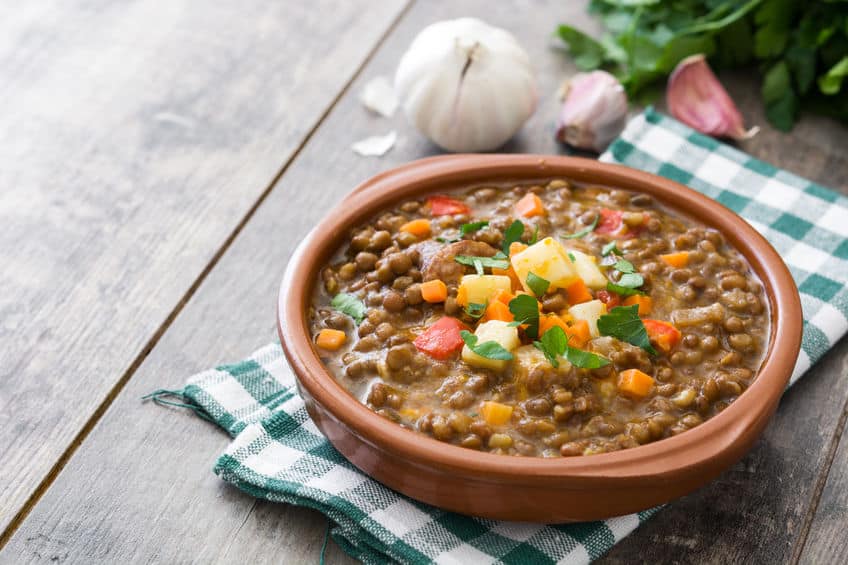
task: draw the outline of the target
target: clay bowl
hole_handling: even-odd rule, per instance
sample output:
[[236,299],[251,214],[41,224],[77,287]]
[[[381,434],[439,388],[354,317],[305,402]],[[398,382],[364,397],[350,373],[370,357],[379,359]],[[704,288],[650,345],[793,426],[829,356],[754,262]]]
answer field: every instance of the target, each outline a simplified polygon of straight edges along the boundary
[[[460,155],[425,159],[382,173],[362,184],[319,223],[297,249],[287,268],[278,301],[278,327],[283,347],[311,417],[336,448],[357,467],[380,482],[412,498],[455,512],[490,518],[551,523],[600,519],[641,510],[681,497],[708,482],[737,461],[751,448],[774,412],[794,366],[801,342],[802,317],[799,296],[789,272],[776,251],[745,221],[721,205],[677,183],[629,168],[570,157],[522,155]],[[349,229],[400,200],[472,184],[546,179],[560,177],[648,193],[672,209],[718,229],[745,256],[764,284],[772,317],[770,344],[762,369],[750,388],[721,413],[688,432],[642,446],[606,454],[552,459],[506,456],[479,452],[443,443],[403,428],[375,414],[345,391],[323,366],[312,344],[305,314],[320,269],[340,245]]]

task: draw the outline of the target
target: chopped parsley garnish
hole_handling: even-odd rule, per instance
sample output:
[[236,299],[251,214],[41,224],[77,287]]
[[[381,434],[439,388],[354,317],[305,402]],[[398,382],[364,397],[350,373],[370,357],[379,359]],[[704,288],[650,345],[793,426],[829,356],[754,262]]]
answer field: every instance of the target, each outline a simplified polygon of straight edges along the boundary
[[528,244],[531,245],[535,244],[538,240],[539,231],[539,227],[540,226],[536,225],[534,231]]
[[643,295],[647,294],[645,292],[637,288],[633,288],[619,285],[611,282],[607,282],[606,289],[609,291],[614,292],[622,296]]
[[347,293],[339,293],[331,300],[331,306],[335,309],[349,316],[355,320],[357,324],[361,323],[364,318],[366,310],[365,304],[355,296]]
[[584,237],[593,231],[597,226],[600,220],[600,214],[597,214],[590,225],[582,230],[578,231],[574,233],[561,236],[565,239],[576,239]]
[[509,323],[510,326],[528,325],[525,329],[525,334],[531,339],[537,339],[539,331],[539,323],[540,317],[538,305],[538,301],[533,297],[527,294],[523,294],[511,299],[508,305],[510,311],[514,317],[514,321]]
[[549,281],[539,276],[532,272],[529,272],[526,278],[526,282],[529,287],[537,297],[543,296],[547,291],[550,285]]
[[554,326],[543,334],[539,341],[534,341],[533,345],[542,352],[554,368],[560,367],[557,357],[563,356],[573,365],[579,368],[586,368],[590,369],[599,368],[607,365],[611,362],[607,359],[590,352],[574,348],[568,345],[568,339],[562,328],[558,326]]
[[614,337],[620,340],[642,348],[653,355],[657,354],[656,350],[652,347],[644,324],[638,314],[638,305],[621,306],[613,308],[609,313],[601,316],[596,324],[601,335]]
[[509,257],[509,249],[511,244],[515,242],[520,242],[524,232],[525,228],[524,224],[520,220],[516,220],[505,230],[502,250],[505,255]]
[[[630,295],[639,293],[641,292],[632,290],[644,285],[644,281],[643,277],[637,273],[633,264],[625,259],[618,259],[613,267],[622,274],[617,283],[608,283],[608,289],[624,295]],[[623,292],[619,289],[630,289]]]
[[569,251],[568,253],[567,251],[567,255],[571,262],[574,263],[576,262],[576,258],[573,253]]
[[488,304],[473,303],[469,303],[467,307],[464,308],[465,313],[471,317],[476,319],[480,318],[484,314]]
[[482,267],[504,269],[509,269],[509,261],[496,255],[495,257],[488,257],[461,255],[456,255],[454,259],[457,262],[461,264],[474,267],[478,270],[478,274],[482,274]]
[[605,257],[611,254],[617,255],[621,255],[621,253],[618,249],[616,245],[617,241],[611,241],[603,246],[601,252],[603,257]]
[[489,359],[498,360],[513,360],[513,355],[498,343],[494,341],[489,341],[478,344],[478,337],[466,330],[461,330],[460,334],[464,342],[469,349],[476,354]]
[[622,273],[635,273],[636,271],[634,265],[630,262],[624,259],[618,259],[614,265],[614,268]]
[[466,223],[461,225],[460,230],[460,234],[464,236],[465,235],[475,232],[489,225],[489,221],[477,221],[479,222]]

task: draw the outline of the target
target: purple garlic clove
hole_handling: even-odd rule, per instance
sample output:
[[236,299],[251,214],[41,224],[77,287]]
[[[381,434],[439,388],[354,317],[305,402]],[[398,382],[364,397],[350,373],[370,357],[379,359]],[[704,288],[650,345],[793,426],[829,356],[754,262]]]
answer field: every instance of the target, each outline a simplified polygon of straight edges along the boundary
[[742,116],[735,104],[708,65],[703,54],[696,54],[680,61],[669,78],[667,86],[667,103],[671,114],[677,119],[702,133],[717,137],[729,137],[737,140],[750,138],[758,132],[757,127],[746,130]]
[[577,148],[601,152],[623,129],[626,121],[628,104],[626,94],[622,86],[615,77],[604,71],[595,71],[588,73],[578,73],[566,84],[563,95],[563,102],[558,121],[556,136],[558,140]]

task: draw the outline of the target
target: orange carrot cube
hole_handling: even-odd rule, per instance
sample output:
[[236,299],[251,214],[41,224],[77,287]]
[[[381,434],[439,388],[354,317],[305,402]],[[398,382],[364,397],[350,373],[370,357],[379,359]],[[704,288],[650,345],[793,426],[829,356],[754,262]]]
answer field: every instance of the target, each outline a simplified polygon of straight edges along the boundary
[[346,335],[344,331],[333,329],[322,329],[319,333],[316,339],[316,345],[321,348],[326,350],[333,351],[337,350],[346,342]]
[[637,399],[643,398],[649,394],[654,384],[654,379],[645,373],[637,369],[628,369],[623,371],[619,375],[618,388],[624,394]]

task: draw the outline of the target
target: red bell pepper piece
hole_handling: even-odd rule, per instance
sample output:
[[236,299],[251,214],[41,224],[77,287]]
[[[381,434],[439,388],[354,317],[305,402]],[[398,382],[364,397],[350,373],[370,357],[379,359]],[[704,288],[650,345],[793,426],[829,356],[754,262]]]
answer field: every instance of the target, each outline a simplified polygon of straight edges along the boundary
[[675,326],[668,322],[650,319],[644,319],[643,322],[650,340],[656,344],[663,352],[667,353],[673,349],[681,339],[681,332]]
[[605,290],[600,290],[596,292],[596,298],[602,302],[607,305],[607,311],[619,305],[621,301],[621,296],[617,293]]
[[623,224],[623,212],[604,208],[600,210],[600,220],[594,231],[599,234],[616,235],[621,231]]
[[432,216],[452,215],[463,214],[469,214],[472,210],[467,206],[458,200],[442,195],[437,195],[428,198],[427,203],[429,205]]
[[463,323],[452,317],[444,316],[416,337],[413,343],[417,349],[435,359],[442,360],[447,359],[461,350],[464,343],[459,331],[468,329]]

